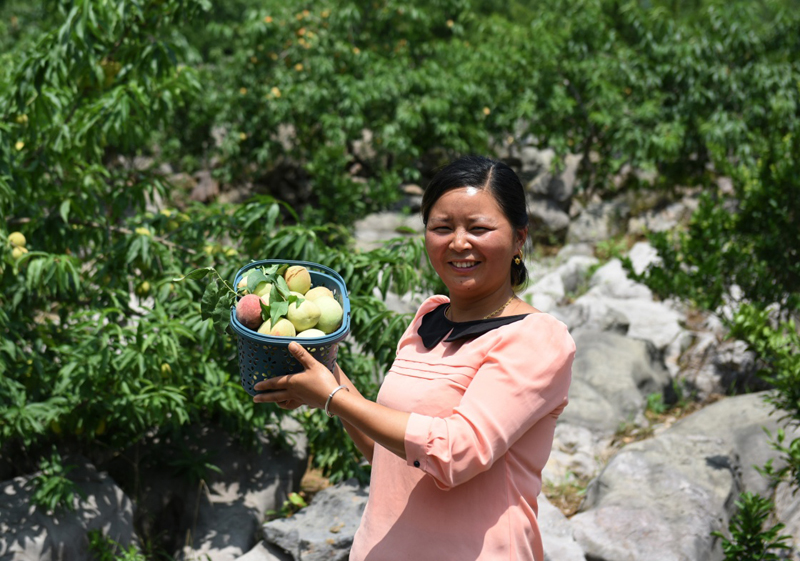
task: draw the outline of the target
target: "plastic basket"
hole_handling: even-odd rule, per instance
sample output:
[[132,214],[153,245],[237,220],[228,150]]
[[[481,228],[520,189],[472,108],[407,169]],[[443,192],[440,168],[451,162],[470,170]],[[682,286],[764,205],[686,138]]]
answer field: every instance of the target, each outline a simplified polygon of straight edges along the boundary
[[338,351],[338,343],[346,337],[350,330],[350,304],[345,283],[341,276],[333,270],[323,265],[311,262],[270,259],[252,262],[240,269],[236,274],[233,286],[237,286],[245,272],[255,267],[275,265],[301,265],[307,268],[311,277],[312,287],[324,286],[331,290],[334,296],[342,306],[343,314],[342,324],[337,330],[323,337],[313,338],[280,337],[265,335],[249,329],[236,319],[235,306],[231,310],[231,328],[237,336],[239,369],[242,387],[251,395],[261,393],[253,389],[256,383],[277,376],[300,372],[304,369],[289,351],[288,346],[290,342],[297,341],[320,362],[333,371]]

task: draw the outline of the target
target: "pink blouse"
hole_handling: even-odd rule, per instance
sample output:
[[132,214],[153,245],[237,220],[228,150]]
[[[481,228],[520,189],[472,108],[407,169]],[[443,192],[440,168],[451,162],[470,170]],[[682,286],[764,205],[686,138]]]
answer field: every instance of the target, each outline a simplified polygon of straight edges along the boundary
[[377,401],[387,407],[411,413],[404,438],[407,462],[376,444],[373,459],[369,499],[351,550],[350,561],[445,561],[544,560],[544,554],[537,519],[537,497],[541,489],[541,472],[549,456],[557,418],[567,404],[575,345],[565,325],[546,313],[536,313],[467,341],[441,342],[428,351],[417,333],[422,316],[448,300],[444,295],[426,299],[399,343],[397,356],[380,389]]

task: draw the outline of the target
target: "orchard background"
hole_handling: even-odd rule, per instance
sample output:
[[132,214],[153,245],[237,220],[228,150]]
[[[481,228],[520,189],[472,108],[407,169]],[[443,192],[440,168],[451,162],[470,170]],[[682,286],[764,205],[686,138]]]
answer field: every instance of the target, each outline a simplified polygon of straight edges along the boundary
[[[409,317],[389,311],[375,293],[441,290],[426,264],[421,240],[410,238],[370,251],[355,251],[352,226],[357,219],[399,203],[403,184],[424,184],[436,167],[465,152],[494,154],[499,145],[509,150],[524,137],[556,151],[556,168],[569,153],[583,155],[578,173],[579,197],[612,197],[625,190],[657,190],[668,194],[682,186],[702,187],[705,196],[688,229],[651,237],[664,262],[642,278],[661,295],[679,295],[700,309],[715,309],[735,288],[737,312],[730,321],[731,332],[749,342],[767,364],[763,376],[777,388],[773,405],[795,421],[800,421],[800,363],[796,321],[800,297],[800,0],[520,0],[506,3],[460,0],[299,2],[282,0],[1,0],[0,5],[0,459],[13,476],[45,468],[39,501],[53,506],[70,494],[69,480],[59,468],[61,455],[78,451],[99,464],[151,434],[181,435],[199,424],[215,424],[248,442],[254,433],[286,412],[253,405],[239,384],[235,340],[202,317],[225,310],[200,310],[207,283],[228,280],[252,258],[299,259],[324,263],[344,275],[353,307],[351,339],[340,346],[340,363],[367,395],[374,396]],[[337,423],[320,414],[302,413],[315,465],[334,481],[369,475]],[[800,442],[775,441],[791,462],[779,476],[800,481]],[[656,176],[655,183],[612,181],[628,168]],[[219,276],[175,282],[191,270],[212,266]],[[27,253],[13,252],[12,231],[25,235]],[[733,192],[723,193],[716,182],[722,176],[733,178]],[[186,187],[192,175],[206,180]]]

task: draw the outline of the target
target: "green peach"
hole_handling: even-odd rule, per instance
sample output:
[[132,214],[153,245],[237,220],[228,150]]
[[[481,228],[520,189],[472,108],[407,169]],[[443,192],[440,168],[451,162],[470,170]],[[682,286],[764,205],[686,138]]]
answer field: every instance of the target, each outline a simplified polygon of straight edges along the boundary
[[318,298],[313,303],[320,309],[320,316],[316,326],[319,329],[328,334],[338,329],[342,322],[343,318],[343,307],[332,297],[323,296]]
[[305,267],[298,265],[288,267],[284,274],[284,277],[290,290],[305,294],[311,287],[311,279],[309,271]]
[[333,297],[333,294],[331,290],[324,286],[318,286],[310,289],[304,296],[306,298],[313,301],[322,296],[326,296]]
[[293,324],[289,320],[285,318],[281,318],[276,323],[270,330],[269,335],[287,337],[296,337],[296,330]]
[[286,317],[293,324],[297,331],[302,331],[315,327],[320,317],[320,310],[315,303],[310,300],[304,300],[299,306],[294,302],[289,305]]
[[295,337],[302,338],[315,338],[324,337],[326,334],[322,331],[315,328],[311,328],[300,332]]

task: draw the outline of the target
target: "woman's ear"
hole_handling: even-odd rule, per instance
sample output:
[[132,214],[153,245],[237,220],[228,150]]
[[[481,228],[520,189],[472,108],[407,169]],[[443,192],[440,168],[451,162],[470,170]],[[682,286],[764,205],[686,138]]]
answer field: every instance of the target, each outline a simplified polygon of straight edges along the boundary
[[528,231],[528,226],[516,230],[516,237],[515,242],[517,249],[516,253],[520,252],[524,247],[525,243],[527,239]]

